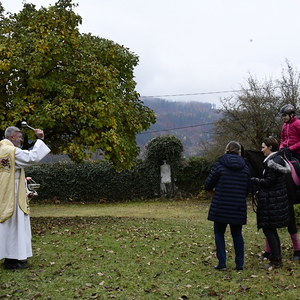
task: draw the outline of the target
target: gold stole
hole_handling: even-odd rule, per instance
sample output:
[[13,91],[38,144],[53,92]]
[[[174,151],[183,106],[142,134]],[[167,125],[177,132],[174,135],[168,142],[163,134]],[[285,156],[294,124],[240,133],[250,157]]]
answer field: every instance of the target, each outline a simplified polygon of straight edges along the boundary
[[[15,204],[15,175],[16,171],[15,162],[15,154],[16,148],[7,141],[2,140],[0,143],[0,180],[1,184],[0,197],[0,223],[4,222],[12,216],[14,212]],[[29,206],[28,202],[26,198],[25,179],[25,173],[23,167],[20,172],[19,186],[18,191],[18,202],[19,206],[24,213],[29,214]]]

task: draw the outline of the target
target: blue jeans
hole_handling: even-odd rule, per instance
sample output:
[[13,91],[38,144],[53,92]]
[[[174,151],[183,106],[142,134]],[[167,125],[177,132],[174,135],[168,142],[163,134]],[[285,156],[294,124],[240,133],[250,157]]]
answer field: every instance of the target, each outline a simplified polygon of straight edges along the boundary
[[[244,264],[244,242],[242,234],[242,225],[237,225],[229,224],[231,233],[233,240],[235,252],[235,263],[237,268],[243,268]],[[226,251],[224,233],[225,235],[226,228],[228,224],[216,222],[214,222],[214,229],[215,241],[217,253],[217,257],[219,261],[219,266],[224,267],[226,267]]]

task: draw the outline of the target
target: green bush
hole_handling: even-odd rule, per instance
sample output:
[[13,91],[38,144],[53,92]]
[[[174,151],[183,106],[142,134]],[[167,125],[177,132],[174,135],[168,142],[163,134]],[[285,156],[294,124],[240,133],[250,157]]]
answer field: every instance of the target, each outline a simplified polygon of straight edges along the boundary
[[[181,141],[177,137],[170,135],[163,135],[155,138],[149,141],[146,146],[146,161],[152,171],[153,172],[158,175],[156,181],[158,186],[160,186],[161,179],[160,172],[160,168],[165,162],[170,165],[171,173],[171,183],[165,183],[166,190],[164,196],[169,197],[175,196],[177,192],[176,181],[176,176],[178,172],[180,166],[182,162],[182,158],[183,146]],[[158,196],[161,196],[161,191],[159,187],[158,192]]]
[[37,199],[57,201],[92,202],[112,202],[128,200],[132,200],[136,198],[152,198],[157,194],[153,180],[153,175],[149,173],[146,165],[141,161],[137,161],[135,167],[130,170],[125,170],[119,173],[115,171],[111,164],[104,161],[99,161],[95,162],[86,162],[81,164],[77,164],[70,162],[37,165],[26,169],[26,176],[32,177],[36,182],[42,184],[38,192],[39,196]]
[[177,137],[170,135],[166,135],[164,136],[156,137],[149,142],[146,146],[146,158],[151,164],[159,166],[163,164],[164,160],[166,160],[168,164],[176,165],[180,162],[182,158],[183,146],[181,141]]
[[62,162],[50,164],[44,164],[31,167],[26,169],[26,176],[32,177],[35,181],[41,184],[38,199],[54,201],[95,202],[110,202],[129,201],[137,199],[151,199],[161,196],[161,191],[160,184],[161,180],[160,167],[165,160],[170,165],[172,182],[168,188],[170,191],[170,196],[174,196],[175,191],[179,191],[185,194],[198,194],[210,169],[210,164],[205,160],[201,158],[195,158],[185,161],[182,157],[183,146],[180,140],[174,136],[167,135],[152,139],[146,146],[146,160],[136,160],[133,168],[129,170],[124,170],[118,173],[109,162],[103,161],[85,162],[81,164],[77,164],[70,162]]
[[[124,170],[119,173],[114,169],[112,165],[105,161],[85,162],[81,164],[77,164],[70,162],[62,162],[50,164],[42,164],[26,168],[26,176],[31,177],[37,182],[41,184],[41,188],[38,191],[39,196],[35,200],[45,200],[53,202],[57,201],[62,202],[110,202],[131,201],[137,199],[152,199],[160,196],[160,169],[158,165],[154,166],[148,161],[137,160],[135,166],[130,170]],[[185,195],[198,194],[210,169],[209,163],[205,160],[201,158],[192,158],[187,161],[182,160],[172,177],[175,178],[175,184],[179,191]]]
[[212,167],[212,163],[205,159],[201,157],[191,157],[188,161],[183,161],[176,175],[176,185],[179,190],[185,192],[187,196],[199,193]]

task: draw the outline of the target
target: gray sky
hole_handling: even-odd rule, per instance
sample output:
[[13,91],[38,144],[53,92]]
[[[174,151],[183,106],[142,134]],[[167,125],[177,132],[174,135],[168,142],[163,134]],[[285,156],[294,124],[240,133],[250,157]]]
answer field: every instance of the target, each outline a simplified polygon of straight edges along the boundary
[[[199,94],[193,95],[162,97],[167,100],[186,101],[200,101],[218,104],[220,97],[227,97],[229,93],[203,94],[205,93],[237,90],[250,74],[260,80],[271,77],[275,79],[279,78],[282,70],[286,65],[286,58],[297,71],[300,65],[300,39],[299,34],[300,20],[299,16],[300,8],[299,0],[194,0],[72,0],[80,5],[74,10],[84,19],[80,31],[111,40],[126,47],[139,56],[140,62],[135,71],[138,92],[143,96],[154,96],[188,94]],[[17,12],[21,10],[24,2],[36,4],[37,8],[55,4],[56,0],[0,0],[6,11]]]

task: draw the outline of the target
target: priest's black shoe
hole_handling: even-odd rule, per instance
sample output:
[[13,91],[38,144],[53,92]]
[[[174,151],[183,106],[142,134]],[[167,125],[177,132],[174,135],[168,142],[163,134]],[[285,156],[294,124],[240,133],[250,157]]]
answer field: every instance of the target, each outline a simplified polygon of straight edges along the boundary
[[4,266],[4,267],[6,270],[21,269],[25,269],[29,268],[29,267],[25,261],[22,261],[14,259],[5,259]]

